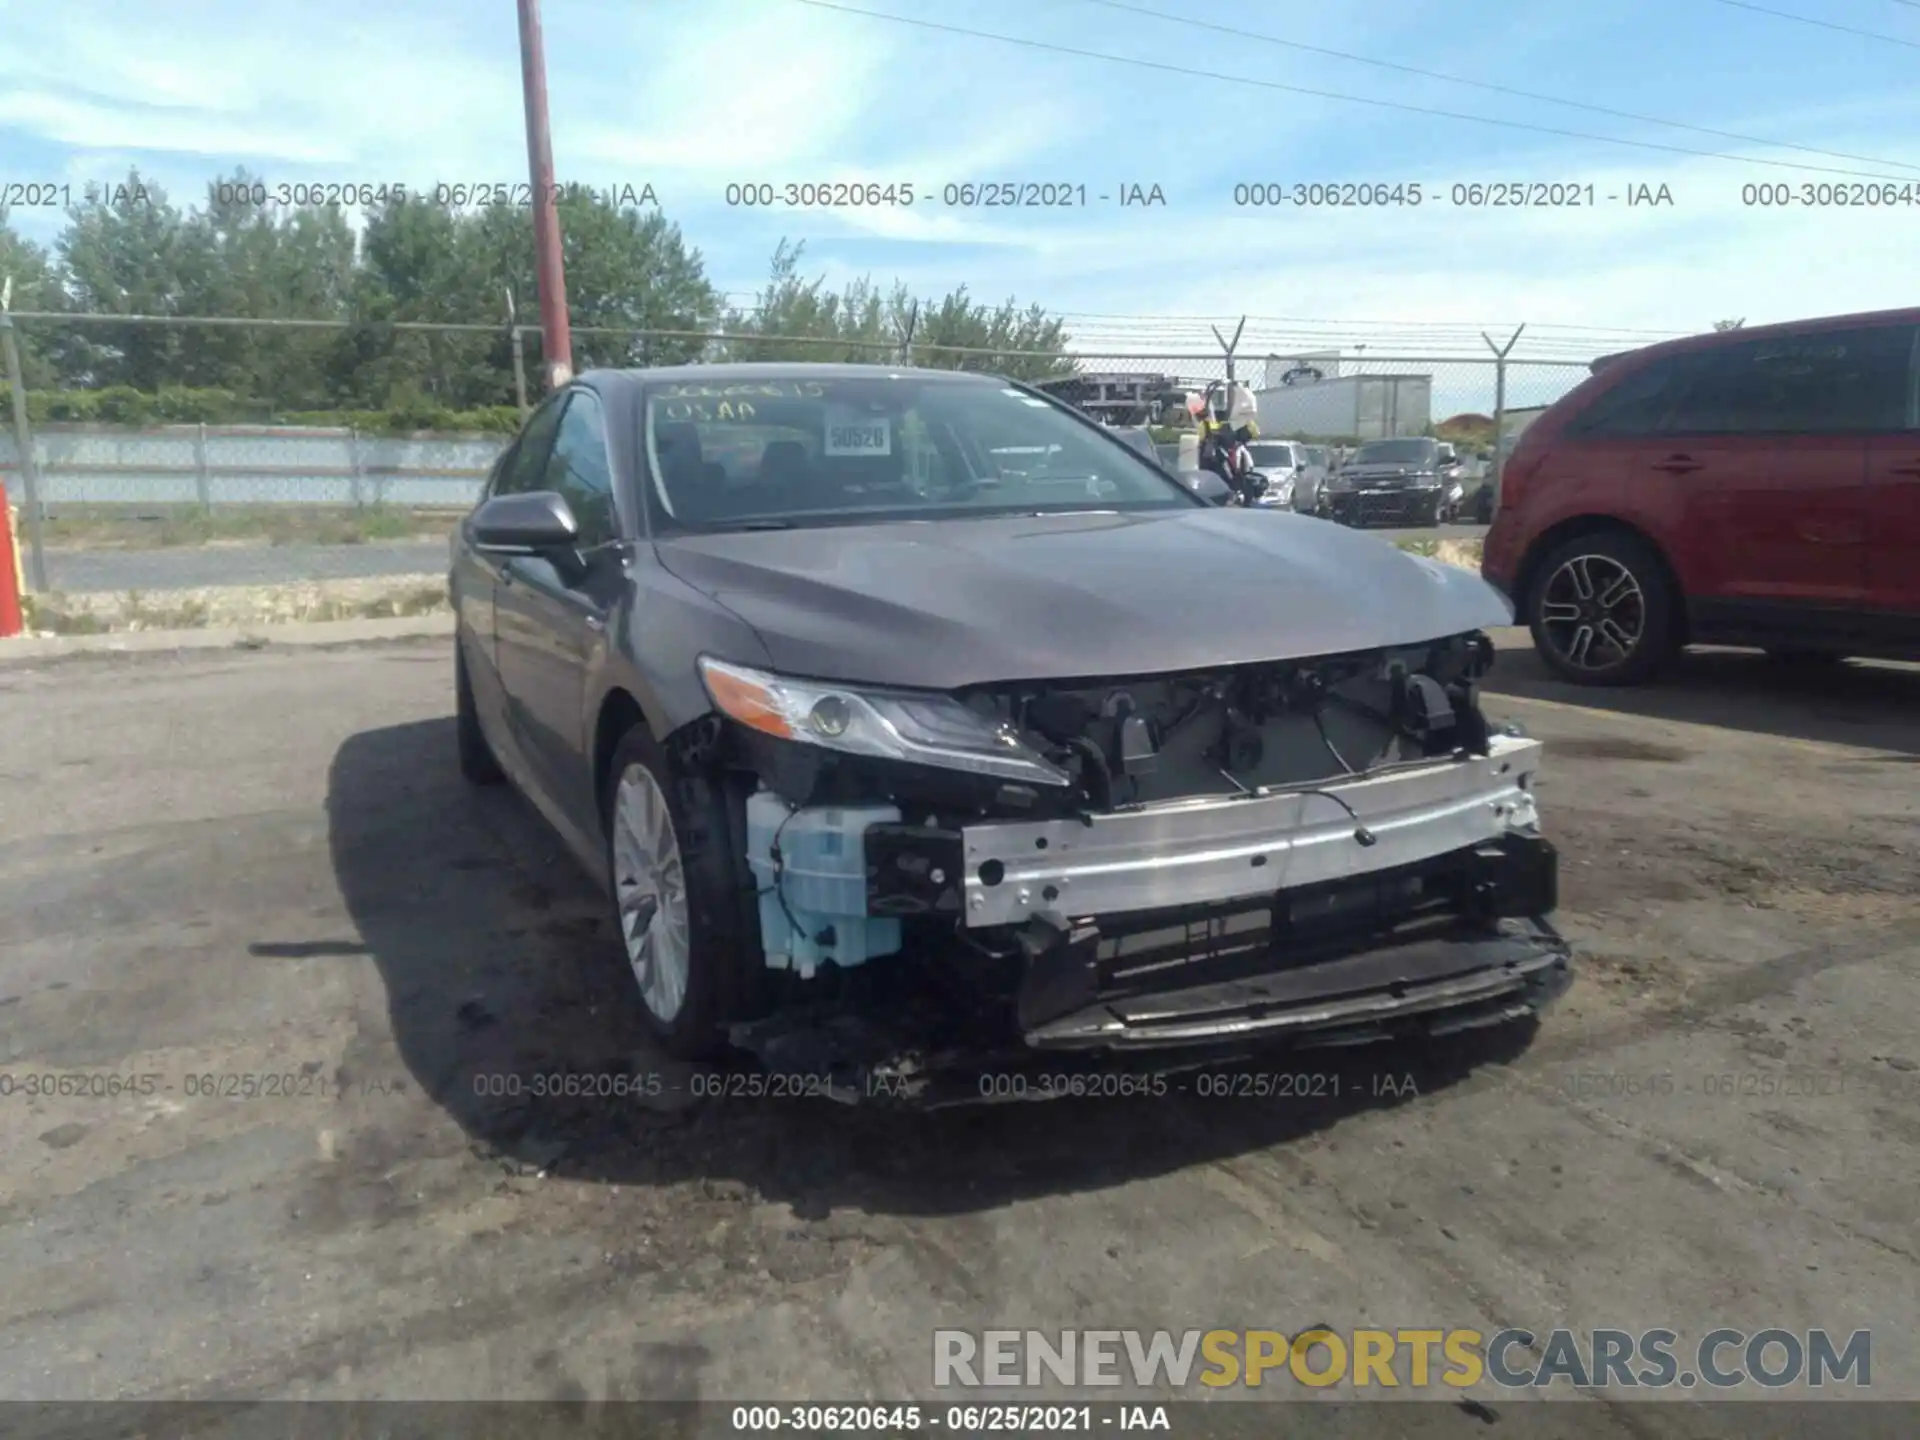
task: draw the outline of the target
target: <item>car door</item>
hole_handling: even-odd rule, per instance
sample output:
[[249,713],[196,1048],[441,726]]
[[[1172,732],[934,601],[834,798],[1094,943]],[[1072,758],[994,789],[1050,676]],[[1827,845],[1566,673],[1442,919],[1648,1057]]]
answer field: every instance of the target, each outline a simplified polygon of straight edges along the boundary
[[533,490],[554,492],[565,498],[580,528],[576,564],[565,557],[514,556],[504,565],[495,603],[499,661],[517,741],[550,819],[578,842],[594,846],[598,825],[586,696],[589,673],[602,655],[609,618],[625,576],[625,554],[616,506],[602,401],[592,389],[578,386],[566,393],[554,437]]
[[1910,329],[1878,326],[1763,337],[1715,348],[1713,374],[1687,408],[1697,411],[1701,436],[1691,447],[1720,501],[1713,539],[1719,555],[1727,622],[1764,643],[1776,630],[1783,639],[1811,639],[1813,630],[1841,624],[1866,601],[1868,539],[1867,463],[1870,437],[1904,423]]
[[[505,573],[506,558],[473,545],[471,513],[462,523],[455,555],[452,588],[460,637],[468,663],[468,673],[481,723],[502,764],[512,772],[520,768],[512,695],[507,689],[500,664],[498,601]],[[501,495],[526,492],[537,488],[562,408],[554,398],[541,405],[493,466],[481,501]]]
[[1910,644],[1920,640],[1920,327],[1914,327],[1907,351],[1904,416],[1899,427],[1878,432],[1868,439],[1868,496],[1867,605],[1876,618],[1869,623],[1882,632],[1891,627]]

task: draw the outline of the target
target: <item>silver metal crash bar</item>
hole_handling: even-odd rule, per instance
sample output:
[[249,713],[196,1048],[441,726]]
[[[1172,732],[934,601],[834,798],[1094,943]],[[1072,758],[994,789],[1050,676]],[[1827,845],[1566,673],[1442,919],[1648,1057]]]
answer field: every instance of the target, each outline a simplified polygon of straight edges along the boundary
[[[1174,802],[1080,820],[982,824],[964,828],[966,921],[970,927],[1018,923],[1041,911],[1090,916],[1241,899],[1427,860],[1537,823],[1531,788],[1542,754],[1538,740],[1496,735],[1489,754],[1243,797]],[[1355,839],[1360,826],[1374,838],[1370,845]]]

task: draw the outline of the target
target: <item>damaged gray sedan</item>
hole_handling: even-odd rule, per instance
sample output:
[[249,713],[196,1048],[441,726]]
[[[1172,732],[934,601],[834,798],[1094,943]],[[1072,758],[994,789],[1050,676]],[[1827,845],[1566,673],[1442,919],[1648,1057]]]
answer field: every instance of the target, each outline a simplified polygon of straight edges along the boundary
[[1291,513],[1215,508],[1075,411],[1026,386],[980,375],[860,366],[747,365],[587,373],[548,399],[501,458],[453,542],[458,759],[475,783],[512,779],[605,885],[644,1019],[671,1054],[700,1059],[733,1045],[790,1074],[818,1074],[850,1092],[906,1093],[951,1070],[1021,1059],[1169,1065],[1272,1043],[1347,1044],[1491,1025],[1532,1015],[1566,988],[1569,952],[1550,924],[1558,861],[1536,826],[1537,743],[1484,717],[1476,687],[1494,659],[1485,628],[1510,623],[1507,604],[1475,575]]

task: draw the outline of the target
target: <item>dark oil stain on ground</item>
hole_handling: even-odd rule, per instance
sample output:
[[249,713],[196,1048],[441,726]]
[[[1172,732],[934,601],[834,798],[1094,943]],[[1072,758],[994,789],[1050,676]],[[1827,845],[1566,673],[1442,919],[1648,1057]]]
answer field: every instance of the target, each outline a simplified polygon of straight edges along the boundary
[[1676,763],[1690,758],[1692,752],[1676,747],[1616,737],[1593,737],[1589,738],[1550,739],[1545,742],[1545,753],[1561,758]]

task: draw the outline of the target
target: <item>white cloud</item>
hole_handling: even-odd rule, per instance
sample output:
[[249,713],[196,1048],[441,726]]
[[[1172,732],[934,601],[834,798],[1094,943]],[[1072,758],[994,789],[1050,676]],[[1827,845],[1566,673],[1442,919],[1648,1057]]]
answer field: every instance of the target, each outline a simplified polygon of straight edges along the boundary
[[[1231,316],[1240,313],[1399,323],[1402,334],[1473,342],[1470,324],[1504,321],[1667,330],[1696,328],[1726,314],[1760,320],[1897,304],[1906,299],[1920,210],[1770,209],[1742,204],[1742,184],[1839,179],[1511,132],[1174,77],[812,10],[780,0],[648,4],[547,0],[546,26],[556,158],[561,177],[596,184],[649,182],[728,289],[757,287],[775,240],[806,236],[809,268],[837,284],[861,274],[938,294],[962,284],[982,298],[1014,294],[1058,311]],[[0,142],[56,157],[45,169],[80,182],[116,180],[134,163],[186,202],[212,174],[243,164],[271,181],[512,182],[526,175],[519,72],[511,8],[453,0],[169,0],[167,6],[64,0],[8,9],[0,69]],[[982,0],[952,23],[1341,91],[1726,151],[1725,142],[1493,97],[1142,20],[1102,27],[1095,7]],[[1235,178],[1370,178],[1389,180],[1558,179],[1592,184],[1601,197],[1631,182],[1670,186],[1672,209],[1452,210],[1246,211],[1232,205]],[[934,203],[815,212],[730,210],[722,201],[727,181],[912,183],[917,189],[995,180],[1083,183],[1097,193],[1134,178],[1167,186],[1166,210],[967,210]],[[1386,16],[1357,7],[1324,8],[1287,23],[1286,35],[1541,90],[1510,58],[1558,52],[1586,33],[1587,17],[1548,4],[1488,56],[1450,35],[1446,9]],[[1718,119],[1719,127],[1863,154],[1896,154],[1920,129],[1920,106],[1830,86],[1800,92],[1791,110]],[[1212,344],[1204,326],[1131,326],[1136,350],[1173,335],[1188,349]],[[58,216],[15,214],[38,239]],[[1087,323],[1088,332],[1119,337],[1128,321]],[[1582,71],[1601,101],[1603,68]],[[1282,24],[1261,14],[1248,23],[1278,34]],[[1338,333],[1296,322],[1297,335]]]

